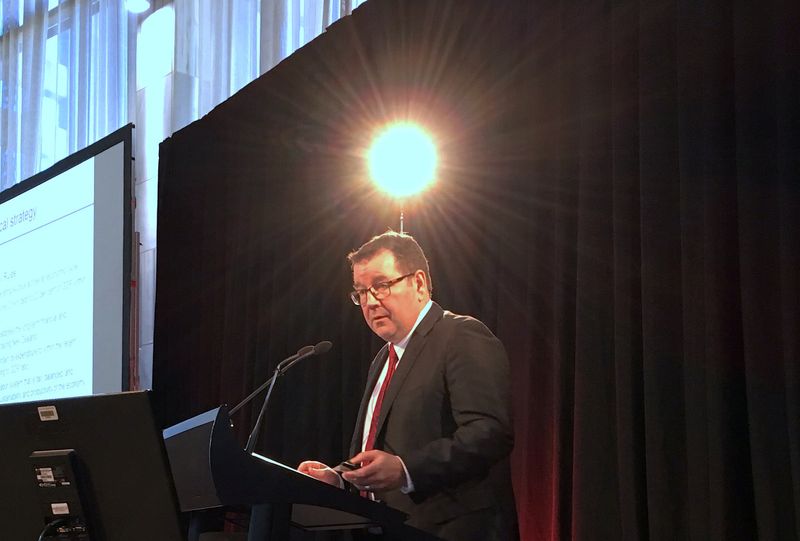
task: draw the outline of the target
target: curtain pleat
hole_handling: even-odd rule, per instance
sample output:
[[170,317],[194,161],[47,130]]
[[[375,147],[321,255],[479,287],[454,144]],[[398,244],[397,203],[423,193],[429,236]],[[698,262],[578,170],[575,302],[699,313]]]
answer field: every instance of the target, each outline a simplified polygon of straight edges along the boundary
[[[20,160],[22,165],[20,173],[22,178],[29,176],[38,170],[37,157],[39,146],[37,125],[29,120],[36,119],[40,116],[42,107],[41,94],[44,71],[44,46],[47,29],[47,9],[42,4],[28,1],[25,6],[25,25],[29,21],[31,25],[31,32],[22,31],[21,80],[21,92],[17,97],[20,114],[19,119],[21,136],[19,154],[16,159]],[[8,83],[13,85],[17,78],[8,78]]]
[[[48,167],[59,160],[117,129],[127,120],[127,17],[120,0],[75,0],[60,3],[48,11],[48,0],[5,0],[4,5],[4,31],[0,37],[2,94],[2,114],[0,120],[2,159],[0,166],[0,188],[4,189]],[[22,22],[16,20],[20,4],[24,5],[24,16]]]

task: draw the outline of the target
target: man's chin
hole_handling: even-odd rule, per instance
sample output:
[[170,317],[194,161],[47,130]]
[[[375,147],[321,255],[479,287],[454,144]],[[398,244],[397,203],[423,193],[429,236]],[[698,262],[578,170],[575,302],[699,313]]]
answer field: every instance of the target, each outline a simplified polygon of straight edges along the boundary
[[391,339],[394,335],[396,330],[395,327],[386,321],[380,321],[373,323],[372,328],[373,332],[381,338],[386,341],[391,341]]

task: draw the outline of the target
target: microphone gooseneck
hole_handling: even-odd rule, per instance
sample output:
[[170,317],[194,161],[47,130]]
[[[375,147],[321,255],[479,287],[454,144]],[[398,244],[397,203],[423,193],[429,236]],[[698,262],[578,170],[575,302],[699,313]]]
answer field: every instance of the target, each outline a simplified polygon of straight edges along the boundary
[[[273,376],[256,389],[235,406],[228,411],[229,418],[240,409],[247,404],[258,394],[270,384],[275,375],[273,373]],[[315,346],[310,346],[310,345],[302,348],[296,353],[281,361],[278,365],[278,367],[290,363],[301,356],[306,354],[310,351],[312,351]]]
[[331,349],[332,343],[328,341],[323,341],[313,346],[306,346],[302,348],[295,354],[282,361],[277,366],[271,378],[255,391],[241,403],[231,410],[229,415],[232,414],[264,388],[269,385],[264,401],[251,433],[250,432],[245,450],[248,453],[252,453],[263,423],[264,414],[274,386],[277,379],[296,363],[305,358],[320,354],[325,353]]

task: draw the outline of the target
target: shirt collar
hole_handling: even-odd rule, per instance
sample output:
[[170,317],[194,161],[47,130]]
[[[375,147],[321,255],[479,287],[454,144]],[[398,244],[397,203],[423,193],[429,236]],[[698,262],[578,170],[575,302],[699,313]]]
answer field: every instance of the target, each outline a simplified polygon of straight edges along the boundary
[[420,312],[415,323],[409,333],[401,340],[394,345],[395,350],[399,360],[402,356],[415,330],[425,316],[426,316],[433,304],[431,298],[429,300]]

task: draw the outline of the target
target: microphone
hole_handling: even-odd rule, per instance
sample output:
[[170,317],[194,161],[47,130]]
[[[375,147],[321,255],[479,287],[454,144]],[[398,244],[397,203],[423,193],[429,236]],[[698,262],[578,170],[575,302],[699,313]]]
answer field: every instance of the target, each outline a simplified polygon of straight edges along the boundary
[[276,370],[281,375],[287,371],[292,366],[304,358],[325,353],[331,349],[332,345],[331,341],[322,341],[314,346],[307,346],[298,351],[297,355],[280,362]]
[[[303,359],[315,355],[325,353],[331,349],[332,343],[328,341],[323,341],[313,346],[306,346],[302,348],[294,355],[289,357],[278,364],[272,377],[254,392],[258,393],[263,386],[270,385],[267,392],[259,414],[252,431],[249,436],[245,450],[248,454],[252,453],[262,425],[263,419],[274,385],[278,378],[282,375],[293,365]],[[231,414],[242,405],[237,405],[237,407],[230,411]]]

